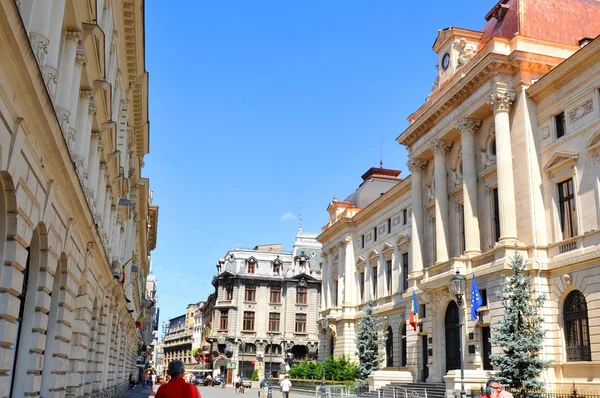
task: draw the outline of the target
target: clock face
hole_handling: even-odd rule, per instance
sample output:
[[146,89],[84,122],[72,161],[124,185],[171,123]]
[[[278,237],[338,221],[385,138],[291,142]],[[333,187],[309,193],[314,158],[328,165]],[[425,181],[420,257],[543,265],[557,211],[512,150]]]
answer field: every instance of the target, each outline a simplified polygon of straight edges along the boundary
[[450,56],[449,53],[445,53],[442,59],[442,67],[444,70],[448,68],[450,60]]

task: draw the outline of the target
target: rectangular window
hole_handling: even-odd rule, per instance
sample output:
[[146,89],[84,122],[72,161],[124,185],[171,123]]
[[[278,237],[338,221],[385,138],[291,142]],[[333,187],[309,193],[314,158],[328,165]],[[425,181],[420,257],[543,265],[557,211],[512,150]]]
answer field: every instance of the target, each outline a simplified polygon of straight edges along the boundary
[[487,298],[487,293],[486,289],[480,289],[480,296],[482,300],[482,306],[486,306],[488,305]]
[[247,285],[245,288],[245,301],[250,302],[255,302],[256,294],[256,287],[253,285]]
[[248,262],[247,271],[250,274],[254,274],[255,272],[256,265],[254,261],[250,261],[252,262]]
[[339,287],[339,280],[335,280],[334,283],[334,304],[336,308],[338,307],[339,303],[338,297]]
[[253,312],[244,312],[243,325],[243,330],[246,331],[254,331],[254,327],[255,313]]
[[390,295],[392,294],[392,262],[393,261],[390,260],[386,261],[386,280],[387,294]]
[[280,313],[270,313],[269,316],[269,331],[272,332],[279,332],[280,324]]
[[279,263],[273,263],[273,273],[274,275],[278,275],[280,274],[280,270],[281,266]]
[[372,299],[376,299],[377,297],[377,282],[378,274],[377,276],[378,269],[377,267],[373,267],[372,270],[373,270],[372,279]]
[[566,132],[565,113],[563,112],[554,117],[556,132],[556,139],[560,138],[564,136]]
[[227,285],[226,288],[226,300],[229,301],[233,300],[233,285]]
[[373,230],[374,243],[375,242],[377,241],[377,228],[376,226]]
[[392,222],[391,218],[387,220],[387,232],[388,234],[391,233],[392,226]]
[[432,249],[431,247],[432,253],[432,264],[435,264],[437,261],[437,253],[436,246],[437,242],[436,229],[436,221],[435,217],[433,217],[431,222],[432,228]]
[[220,313],[220,323],[219,325],[220,329],[218,330],[227,330],[228,328],[228,311],[226,310],[221,310]]
[[363,234],[361,237],[361,248],[364,248],[365,246],[365,237]]
[[364,302],[365,284],[365,273],[364,271],[359,274],[359,287],[360,301],[361,303]]
[[402,275],[403,287],[403,291],[407,291],[408,289],[409,268],[408,259],[408,253],[402,253]]
[[577,227],[577,217],[574,192],[573,184],[573,180],[570,179],[558,184],[559,198],[559,207],[562,239],[567,239],[575,236],[578,234]]
[[425,304],[421,304],[419,307],[419,311],[418,316],[419,314],[419,319],[427,318],[426,317],[426,306]]
[[281,303],[281,286],[271,286],[270,291],[270,303],[274,304],[278,304]]
[[493,242],[497,242],[500,238],[500,221],[498,193],[498,189],[494,188],[492,191],[492,206],[493,213],[492,224]]
[[459,218],[458,222],[459,222],[459,234],[460,239],[459,246],[459,251],[458,255],[460,256],[461,255],[465,252],[466,248],[465,235],[464,212],[464,204],[460,204],[462,205],[459,205],[459,210],[458,214]]
[[307,288],[305,287],[298,286],[296,292],[296,304],[307,304]]
[[307,318],[306,314],[296,314],[295,325],[295,332],[298,333],[306,333],[306,318]]
[[406,225],[408,221],[408,214],[407,209],[403,209],[403,225]]

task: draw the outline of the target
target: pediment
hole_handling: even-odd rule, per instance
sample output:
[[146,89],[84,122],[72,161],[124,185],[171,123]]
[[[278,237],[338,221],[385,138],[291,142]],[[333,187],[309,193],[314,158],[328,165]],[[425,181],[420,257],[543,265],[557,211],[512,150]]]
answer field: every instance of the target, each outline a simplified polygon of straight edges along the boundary
[[379,257],[380,253],[377,250],[373,249],[369,252],[368,257],[368,259],[376,258]]
[[559,151],[554,153],[544,167],[543,170],[548,173],[553,173],[564,168],[569,167],[575,164],[578,158],[578,153],[568,152]]
[[395,248],[392,245],[386,242],[382,245],[381,251],[385,253],[386,252],[391,251]]
[[361,256],[358,256],[356,259],[356,265],[360,265],[361,264],[366,263],[366,259]]
[[598,129],[592,134],[586,143],[586,147],[587,149],[590,153],[594,153],[600,151],[600,129]]
[[397,246],[399,246],[410,242],[411,240],[410,236],[407,234],[400,234],[396,242]]

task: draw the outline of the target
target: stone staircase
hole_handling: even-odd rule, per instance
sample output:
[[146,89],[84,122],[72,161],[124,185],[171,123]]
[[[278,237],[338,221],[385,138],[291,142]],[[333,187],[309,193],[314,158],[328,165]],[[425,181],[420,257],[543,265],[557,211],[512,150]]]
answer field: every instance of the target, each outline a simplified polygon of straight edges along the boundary
[[378,390],[361,394],[360,397],[369,398],[445,398],[446,387],[444,383],[436,383],[414,382],[412,383],[391,383],[383,387]]

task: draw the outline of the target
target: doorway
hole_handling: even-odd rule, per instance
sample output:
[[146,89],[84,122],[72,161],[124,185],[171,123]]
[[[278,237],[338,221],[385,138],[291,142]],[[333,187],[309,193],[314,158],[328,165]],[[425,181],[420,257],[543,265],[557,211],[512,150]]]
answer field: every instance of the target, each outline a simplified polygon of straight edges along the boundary
[[422,341],[422,381],[426,383],[428,376],[429,378],[428,358],[428,339],[426,334],[421,337]]
[[482,338],[482,351],[481,356],[482,354],[483,370],[493,370],[493,367],[491,363],[490,357],[492,350],[492,346],[490,340],[490,326],[486,326],[481,328]]
[[446,363],[446,372],[451,370],[460,369],[460,352],[459,319],[458,321],[459,309],[455,301],[451,301],[447,308],[445,316],[445,341]]

